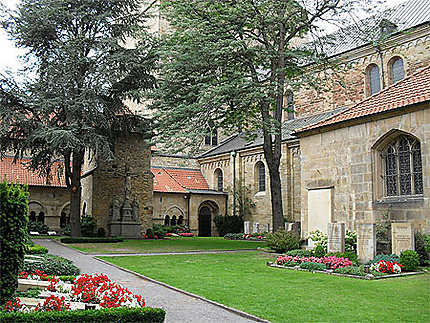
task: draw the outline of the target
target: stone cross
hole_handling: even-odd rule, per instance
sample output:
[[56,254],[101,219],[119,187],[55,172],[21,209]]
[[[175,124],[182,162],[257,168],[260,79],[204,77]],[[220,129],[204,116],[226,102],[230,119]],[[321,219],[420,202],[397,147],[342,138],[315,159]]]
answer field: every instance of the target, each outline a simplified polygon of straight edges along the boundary
[[327,251],[330,252],[345,252],[345,223],[328,223],[328,246]]
[[250,232],[250,221],[244,221],[244,234],[249,234]]
[[357,226],[357,240],[358,260],[362,263],[367,263],[375,257],[376,251],[376,233],[375,224],[371,223],[358,223]]
[[415,250],[414,231],[411,223],[391,223],[392,237],[392,253],[398,255],[405,250]]

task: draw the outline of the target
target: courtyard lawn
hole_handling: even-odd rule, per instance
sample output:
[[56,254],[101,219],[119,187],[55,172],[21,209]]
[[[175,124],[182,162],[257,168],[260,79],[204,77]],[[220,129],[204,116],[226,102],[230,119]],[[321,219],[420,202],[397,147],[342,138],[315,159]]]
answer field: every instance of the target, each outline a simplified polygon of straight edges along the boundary
[[402,278],[368,281],[315,273],[295,271],[266,267],[266,261],[273,261],[275,257],[259,252],[245,252],[238,254],[210,254],[188,255],[150,256],[100,257],[110,262],[179,288],[274,322],[430,322],[430,274],[420,275]]
[[170,252],[204,251],[211,250],[230,250],[255,249],[267,245],[263,242],[249,241],[227,240],[221,237],[180,237],[178,238],[171,238],[160,240],[125,240],[124,242],[114,243],[90,243],[68,244],[66,245],[81,251],[98,254],[107,253],[147,253]]

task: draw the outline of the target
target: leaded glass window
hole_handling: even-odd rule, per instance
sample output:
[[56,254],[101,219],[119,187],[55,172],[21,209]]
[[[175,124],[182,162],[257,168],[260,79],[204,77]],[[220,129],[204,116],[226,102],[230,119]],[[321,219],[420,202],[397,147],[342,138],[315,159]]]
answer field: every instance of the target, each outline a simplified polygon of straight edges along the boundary
[[266,189],[265,167],[264,163],[260,162],[259,162],[257,167],[258,171],[258,191],[260,192],[264,192]]
[[217,190],[221,192],[222,190],[223,192],[223,174],[221,170],[219,168],[216,172],[217,186]]
[[368,76],[370,92],[370,95],[372,95],[380,91],[381,90],[380,77],[379,67],[376,65],[371,65],[368,70]]
[[385,192],[387,196],[411,195],[416,194],[423,194],[422,165],[420,143],[415,139],[405,136],[400,136],[386,148],[382,155],[384,168],[384,178]]
[[391,64],[391,76],[392,82],[393,84],[403,79],[405,75],[403,60],[399,57],[398,57],[394,59]]

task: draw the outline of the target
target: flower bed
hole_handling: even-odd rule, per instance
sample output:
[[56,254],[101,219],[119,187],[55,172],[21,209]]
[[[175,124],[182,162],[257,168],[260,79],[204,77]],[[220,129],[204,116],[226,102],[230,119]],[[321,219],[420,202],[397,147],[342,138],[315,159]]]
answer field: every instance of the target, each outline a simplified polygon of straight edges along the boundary
[[166,236],[169,237],[194,237],[194,234],[193,233],[185,232],[181,232],[177,233],[167,233]]
[[327,269],[332,269],[334,270],[338,268],[342,268],[345,267],[354,265],[348,258],[338,258],[334,256],[324,257],[318,257],[310,256],[312,257],[286,256],[281,256],[276,259],[276,264],[291,267],[299,265],[302,263],[310,262],[324,264]]
[[224,236],[224,239],[233,240],[244,240],[259,241],[263,241],[267,238],[265,237],[267,233],[254,233],[250,234],[238,233],[229,233]]

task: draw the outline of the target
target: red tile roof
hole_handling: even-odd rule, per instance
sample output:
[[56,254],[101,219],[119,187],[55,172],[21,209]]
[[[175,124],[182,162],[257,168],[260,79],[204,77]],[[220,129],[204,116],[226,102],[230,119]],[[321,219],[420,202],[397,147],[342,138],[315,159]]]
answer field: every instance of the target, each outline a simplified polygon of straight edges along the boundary
[[62,169],[62,162],[55,162],[53,166],[53,172],[48,183],[46,177],[40,177],[38,173],[27,169],[24,164],[28,163],[30,159],[18,159],[15,164],[13,161],[14,157],[4,157],[0,162],[0,180],[4,181],[4,177],[8,183],[14,183],[27,184],[30,186],[39,186],[62,187],[66,187],[64,175],[58,176],[55,170]]
[[349,120],[351,120],[375,114],[405,107],[415,104],[425,102],[430,100],[430,65],[420,70],[406,78],[396,83],[369,97],[352,107],[329,118],[314,124],[298,129],[296,133],[304,132],[309,130],[340,123]]
[[200,170],[183,168],[157,167],[152,167],[151,170],[154,176],[154,191],[160,192],[181,193],[186,193],[190,190],[208,190],[209,188],[207,183]]

